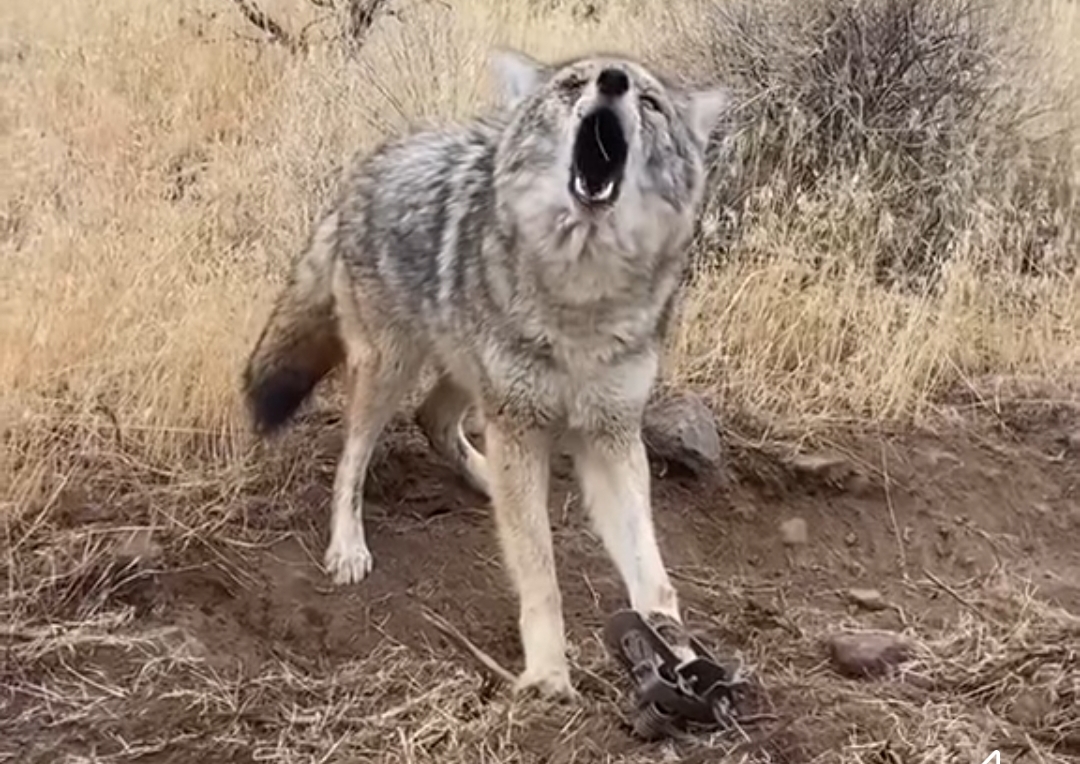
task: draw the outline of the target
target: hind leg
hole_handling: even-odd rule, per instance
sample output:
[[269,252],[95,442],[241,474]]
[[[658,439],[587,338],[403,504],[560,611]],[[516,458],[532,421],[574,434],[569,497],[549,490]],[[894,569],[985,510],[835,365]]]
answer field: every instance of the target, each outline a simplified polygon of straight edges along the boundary
[[474,489],[488,497],[491,493],[487,459],[467,438],[464,431],[464,418],[473,402],[472,396],[449,376],[443,374],[417,410],[416,421],[433,449],[452,464]]
[[346,429],[344,448],[336,472],[329,543],[323,562],[337,585],[360,582],[373,568],[373,559],[366,541],[362,512],[363,490],[367,469],[376,443],[419,371],[421,365],[417,354],[405,349],[409,346],[399,338],[386,334],[377,338],[349,338],[348,355],[348,400],[345,425]]

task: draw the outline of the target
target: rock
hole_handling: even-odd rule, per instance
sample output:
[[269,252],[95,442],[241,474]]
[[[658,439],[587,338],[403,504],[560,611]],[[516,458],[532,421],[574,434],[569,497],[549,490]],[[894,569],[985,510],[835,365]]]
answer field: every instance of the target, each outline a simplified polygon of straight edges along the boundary
[[700,397],[690,394],[681,394],[656,400],[646,408],[643,424],[643,437],[649,454],[670,464],[678,465],[697,476],[718,469],[722,461],[722,445],[713,413]]
[[846,593],[848,599],[857,606],[870,611],[880,611],[888,608],[889,606],[880,591],[875,589],[851,588]]
[[162,550],[160,546],[153,538],[152,530],[148,528],[141,528],[135,530],[120,543],[115,552],[115,558],[122,564],[149,564],[158,560],[162,554]]
[[802,479],[832,489],[859,495],[869,495],[876,490],[874,483],[864,472],[844,454],[826,451],[800,453],[786,459],[786,465]]
[[805,546],[808,542],[808,525],[804,519],[797,517],[781,523],[780,528],[780,532],[783,543],[787,546]]
[[843,675],[854,678],[868,678],[883,675],[911,657],[911,646],[904,638],[897,634],[889,632],[846,632],[832,635],[828,640],[830,657],[835,668]]
[[1020,689],[1014,697],[1011,705],[1006,712],[1007,718],[1014,723],[1030,729],[1036,728],[1041,724],[1053,713],[1055,706],[1053,699],[1045,688]]
[[929,463],[931,467],[939,467],[944,462],[949,462],[955,465],[962,465],[962,461],[960,457],[953,453],[945,450],[931,448],[920,452]]
[[1060,438],[1067,450],[1074,452],[1080,451],[1080,430],[1074,430],[1065,434]]
[[823,452],[797,454],[791,458],[790,463],[791,467],[800,472],[818,475],[825,475],[835,472],[846,472],[851,470],[852,466],[847,458],[839,454]]

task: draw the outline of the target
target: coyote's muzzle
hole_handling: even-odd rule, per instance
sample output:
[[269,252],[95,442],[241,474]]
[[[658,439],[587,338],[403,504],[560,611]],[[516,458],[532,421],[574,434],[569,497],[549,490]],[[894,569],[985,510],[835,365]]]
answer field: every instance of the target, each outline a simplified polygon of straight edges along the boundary
[[605,69],[598,78],[598,90],[602,100],[581,120],[573,147],[570,186],[571,195],[585,207],[611,206],[618,198],[628,158],[629,148],[626,131],[615,105],[629,89],[628,75],[617,69]]

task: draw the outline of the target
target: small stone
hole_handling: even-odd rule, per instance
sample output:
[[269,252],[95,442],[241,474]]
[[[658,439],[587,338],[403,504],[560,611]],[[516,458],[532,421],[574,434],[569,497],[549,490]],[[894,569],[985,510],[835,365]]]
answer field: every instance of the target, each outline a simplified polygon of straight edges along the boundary
[[950,462],[956,465],[962,465],[962,460],[955,454],[946,450],[934,449],[927,449],[923,454],[932,467],[937,467],[943,462]]
[[861,470],[842,454],[823,451],[796,454],[787,460],[788,467],[805,478],[830,486],[834,490],[849,492],[861,495],[869,493],[874,486]]
[[733,509],[733,512],[741,519],[745,521],[752,521],[757,514],[757,510],[751,506],[738,506]]
[[841,674],[853,678],[868,678],[882,675],[911,657],[911,649],[909,643],[899,635],[888,632],[847,632],[832,635],[828,640],[830,657],[835,667]]
[[869,496],[874,492],[875,488],[874,484],[868,476],[862,473],[853,473],[848,477],[846,487],[847,491],[856,496]]
[[850,467],[850,462],[842,455],[832,453],[819,452],[799,454],[793,457],[790,463],[796,470],[813,474],[825,474],[840,470],[847,471]]
[[162,553],[161,547],[153,538],[153,531],[148,528],[141,528],[134,531],[122,541],[116,549],[115,554],[116,559],[124,564],[134,563],[139,564],[149,563],[159,559]]
[[691,394],[680,394],[661,398],[651,403],[646,409],[643,421],[643,439],[650,455],[687,470],[695,476],[718,469],[722,461],[722,445],[714,415],[701,398]]
[[784,545],[789,546],[805,546],[808,542],[808,527],[806,521],[802,518],[796,517],[783,522],[780,526],[780,532]]
[[1015,695],[1011,706],[1006,713],[1007,717],[1015,723],[1027,728],[1034,728],[1040,725],[1054,710],[1054,703],[1045,690],[1032,688],[1030,689],[1022,689]]
[[880,611],[890,607],[879,590],[874,589],[862,588],[851,588],[846,593],[849,600],[857,606],[870,611]]
[[852,547],[856,545],[858,540],[857,536],[854,532],[850,532],[845,536],[844,541],[847,546]]
[[842,563],[846,571],[852,576],[856,578],[862,578],[866,572],[865,566],[856,560],[850,559],[845,559]]

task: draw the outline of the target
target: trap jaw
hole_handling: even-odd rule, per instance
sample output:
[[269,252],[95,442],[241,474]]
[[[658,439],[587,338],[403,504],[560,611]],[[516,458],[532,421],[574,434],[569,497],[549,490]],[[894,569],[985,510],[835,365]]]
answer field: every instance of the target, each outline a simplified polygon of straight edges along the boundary
[[623,610],[612,616],[604,630],[605,643],[609,650],[628,673],[636,688],[636,711],[633,724],[635,734],[648,740],[663,737],[692,725],[709,728],[729,728],[733,725],[734,688],[736,684],[729,673],[714,661],[701,643],[690,636],[689,641],[695,657],[685,661],[680,660],[668,642],[637,611]]

